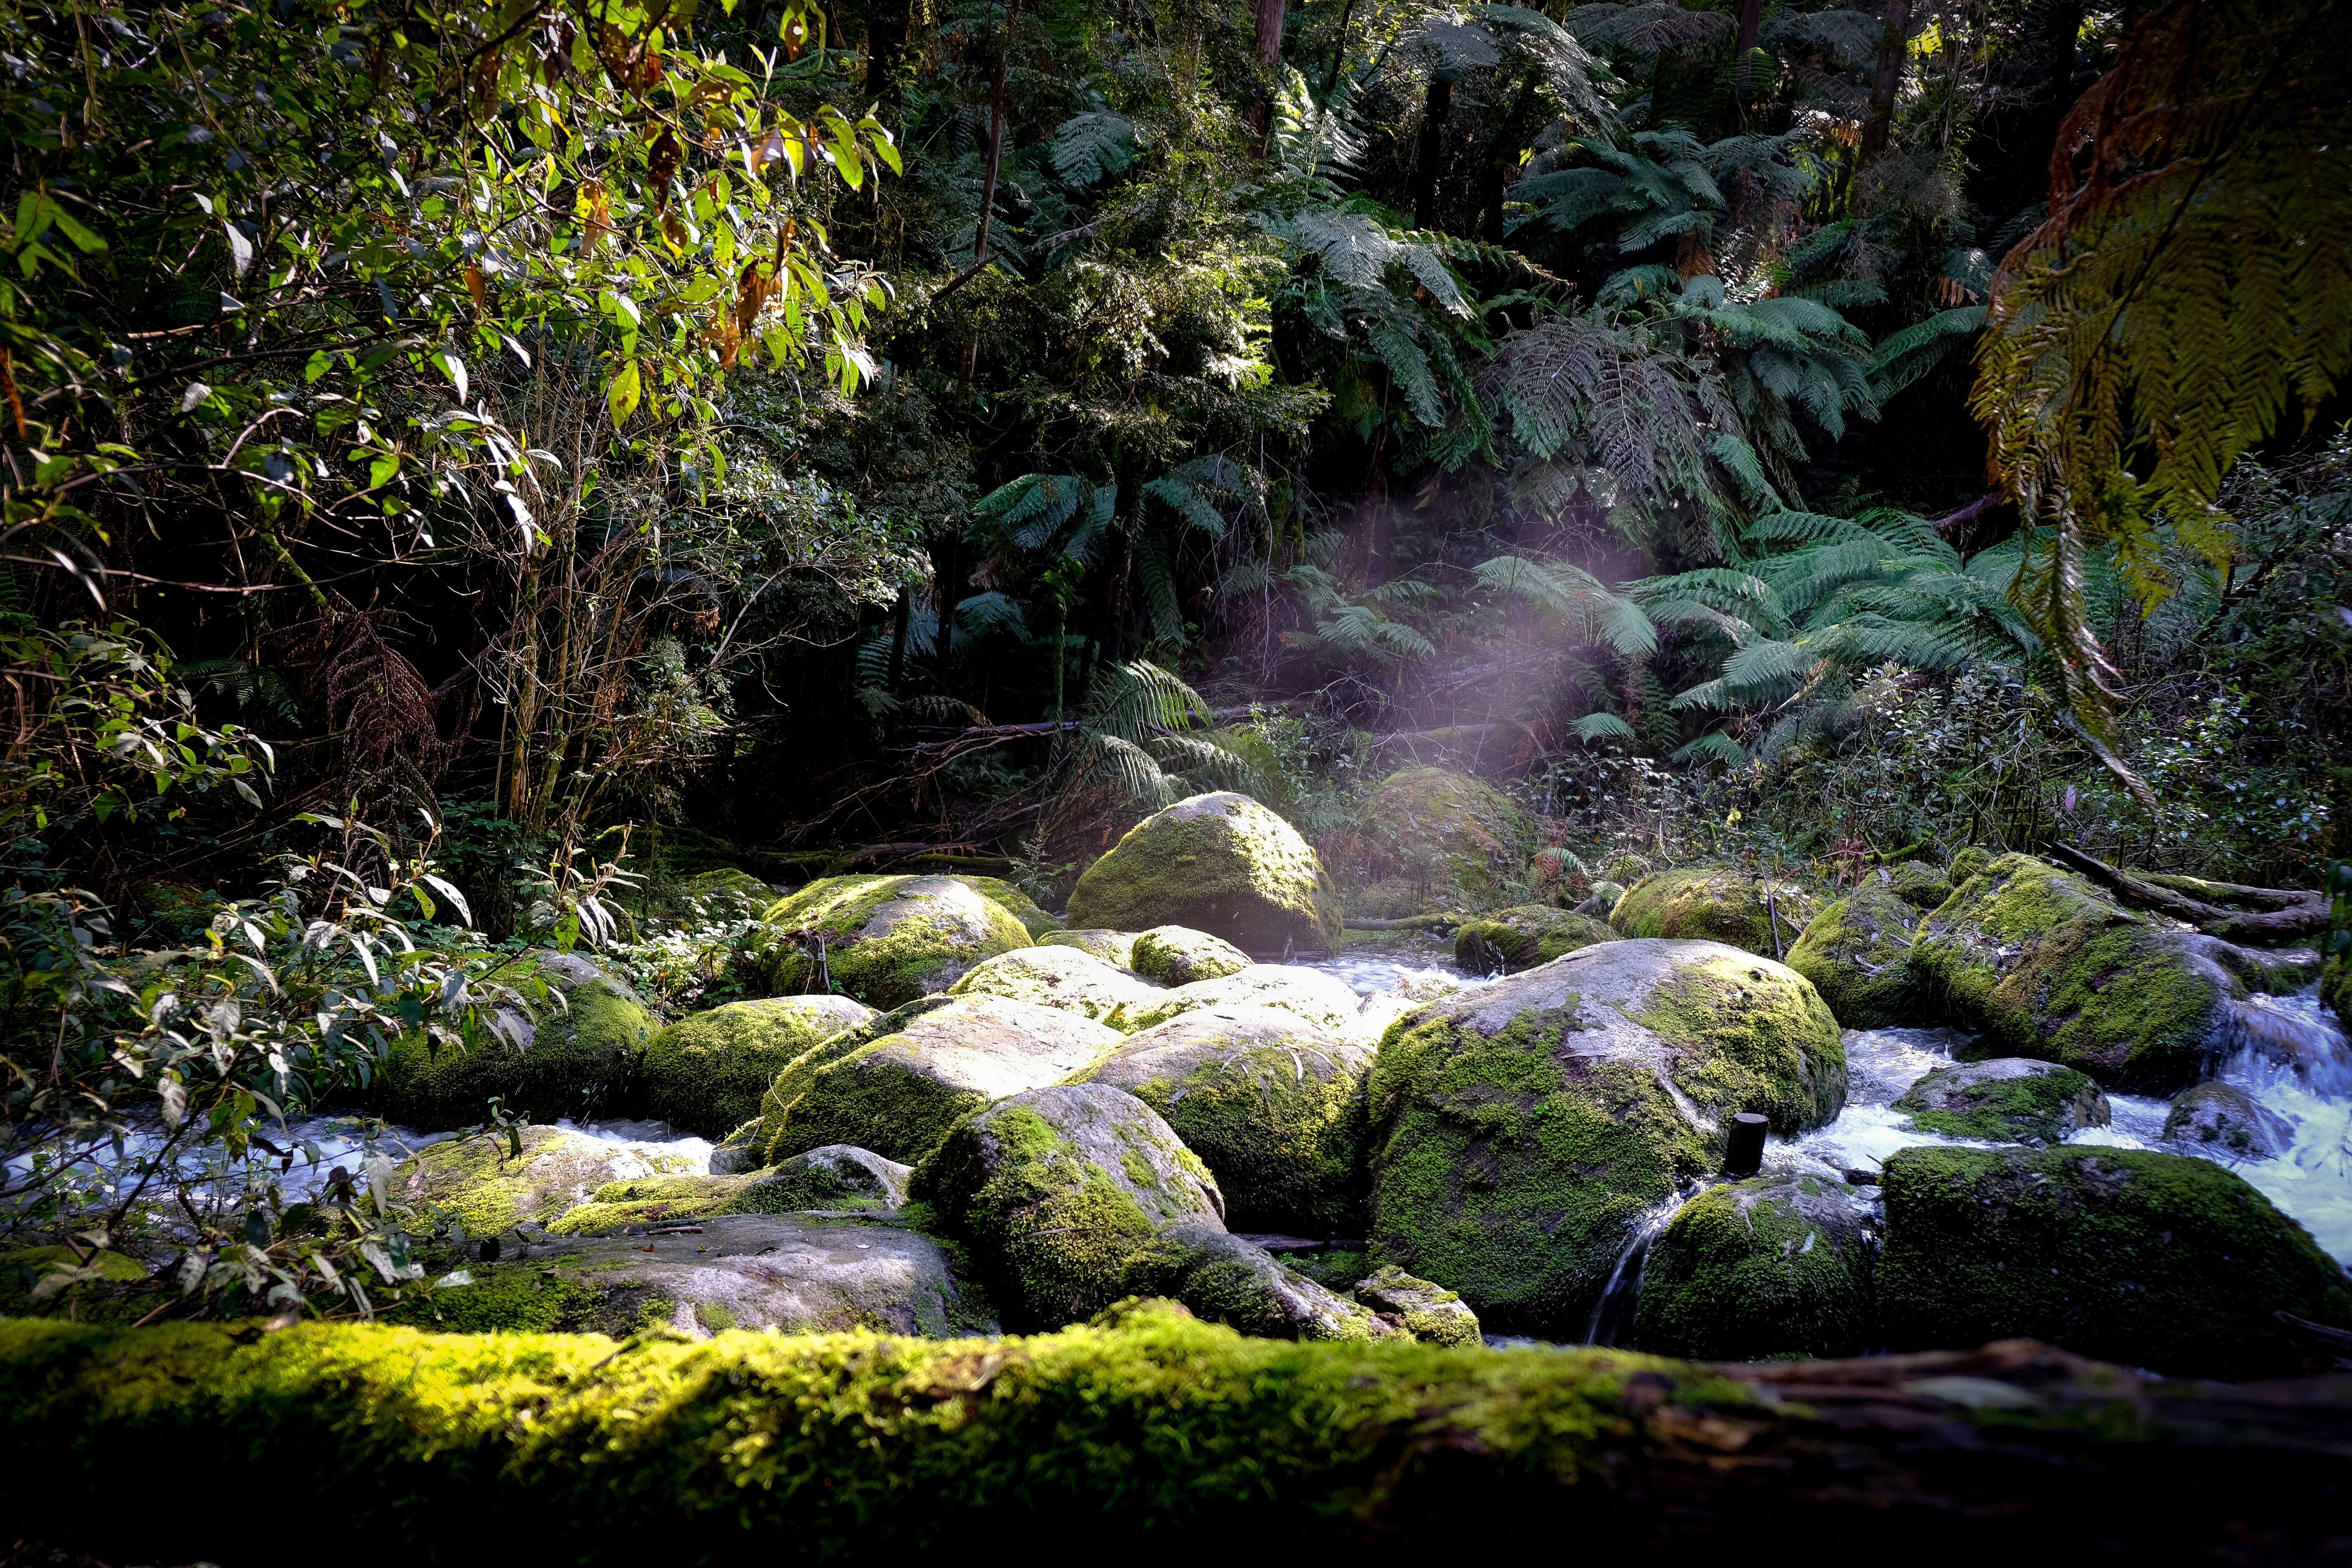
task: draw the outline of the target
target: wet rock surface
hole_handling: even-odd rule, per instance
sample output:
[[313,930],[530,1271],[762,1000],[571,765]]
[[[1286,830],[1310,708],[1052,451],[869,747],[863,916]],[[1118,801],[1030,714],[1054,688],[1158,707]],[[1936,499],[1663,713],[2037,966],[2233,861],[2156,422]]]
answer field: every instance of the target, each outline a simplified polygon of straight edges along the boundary
[[1937,1069],[1921,1078],[1894,1106],[1911,1114],[1918,1127],[1949,1136],[1996,1142],[2055,1143],[2082,1130],[2107,1125],[2112,1120],[2111,1107],[2096,1083],[2082,1073],[2047,1062],[2011,1058],[1968,1062]]

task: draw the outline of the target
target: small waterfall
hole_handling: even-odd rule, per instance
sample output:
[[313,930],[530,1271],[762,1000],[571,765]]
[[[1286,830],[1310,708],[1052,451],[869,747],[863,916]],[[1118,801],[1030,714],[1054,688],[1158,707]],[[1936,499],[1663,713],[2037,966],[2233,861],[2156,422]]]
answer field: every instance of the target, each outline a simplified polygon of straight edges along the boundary
[[1649,1247],[1686,1202],[1690,1194],[1679,1194],[1639,1215],[1587,1321],[1582,1344],[1619,1348],[1631,1335],[1639,1299],[1642,1276]]
[[2255,1085],[2289,1072],[2314,1094],[2333,1098],[2352,1097],[2352,1046],[2340,1021],[2314,991],[2289,996],[2258,995],[2228,1003],[2228,1022],[2217,1045],[2223,1062],[2219,1076],[2259,1094]]

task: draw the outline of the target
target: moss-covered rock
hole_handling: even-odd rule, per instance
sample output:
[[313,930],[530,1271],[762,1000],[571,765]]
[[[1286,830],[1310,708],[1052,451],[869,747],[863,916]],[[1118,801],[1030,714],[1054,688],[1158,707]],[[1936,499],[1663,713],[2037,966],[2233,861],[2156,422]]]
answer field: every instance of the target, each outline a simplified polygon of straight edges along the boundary
[[1129,1265],[1130,1279],[1156,1281],[1151,1287],[1181,1302],[1197,1317],[1256,1337],[1306,1341],[1367,1341],[1388,1337],[1396,1331],[1370,1310],[1282,1263],[1251,1241],[1231,1234],[1211,1219],[1180,1222],[1163,1229],[1152,1247]]
[[834,988],[877,1008],[888,1009],[945,990],[967,971],[991,956],[1032,945],[1027,929],[1005,904],[965,879],[940,876],[877,875],[825,878],[773,904],[765,916],[772,935],[763,956],[774,992],[803,993],[812,990],[816,968],[806,937],[821,933],[825,948],[824,959]]
[[2220,1081],[2208,1081],[2183,1091],[2171,1104],[2161,1134],[2166,1140],[2184,1145],[2185,1151],[2225,1162],[2272,1158],[2284,1152],[2293,1140],[2293,1125],[2238,1086]]
[[2198,1080],[2211,1051],[2231,1037],[2235,1003],[2256,992],[2292,992],[2306,982],[2308,955],[2267,954],[2140,919],[2082,879],[2032,857],[2014,853],[1991,861],[1920,924],[1912,967],[1929,997],[1979,1034],[1983,1053],[2033,1057],[2076,1068],[2112,1089],[2167,1095]]
[[1132,969],[1132,948],[1135,933],[1101,928],[1049,931],[1036,938],[1039,946],[1066,946],[1078,949],[1121,968]]
[[1342,1035],[1356,1033],[1363,1002],[1345,983],[1324,972],[1293,965],[1254,964],[1234,973],[1170,988],[1130,1016],[1133,1028],[1149,1029],[1185,1013],[1202,1007],[1267,1006],[1291,1013],[1323,1029]]
[[456,1329],[569,1328],[625,1336],[656,1327],[701,1340],[731,1328],[806,1333],[856,1330],[940,1338],[995,1331],[985,1301],[958,1272],[950,1248],[903,1223],[884,1218],[731,1213],[701,1218],[691,1232],[617,1236],[550,1236],[505,1250],[497,1264],[468,1263],[461,1272],[469,1283],[442,1289],[407,1314],[412,1321]]
[[762,1168],[760,1154],[761,1124],[755,1116],[733,1129],[715,1145],[709,1157],[709,1169],[712,1174],[740,1174]]
[[1362,1082],[1373,1055],[1366,1045],[1318,1028],[1292,1013],[1263,1006],[1242,1005],[1198,1008],[1134,1035],[1084,1075],[1084,1080],[1131,1092],[1162,1116],[1216,1176],[1231,1224],[1244,1230],[1325,1237],[1359,1225],[1361,1212]]
[[1409,1335],[1423,1343],[1472,1346],[1484,1343],[1478,1319],[1459,1295],[1433,1282],[1415,1278],[1392,1266],[1383,1266],[1355,1286],[1356,1300],[1377,1313],[1397,1319]]
[[538,1122],[631,1114],[641,1098],[639,1065],[657,1023],[633,988],[589,955],[541,951],[497,971],[493,977],[526,999],[532,1016],[502,1006],[487,1026],[468,1026],[458,1043],[436,1042],[422,1029],[394,1041],[371,1098],[388,1121],[422,1131],[444,1131],[485,1121],[489,1100],[498,1096],[507,1112]]
[[2339,1328],[2352,1328],[2352,1283],[2301,1227],[2242,1179],[2206,1159],[2104,1148],[1970,1150],[1911,1147],[1885,1162],[1886,1248],[1879,1275],[1883,1324],[1897,1347],[1976,1343],[2016,1337],[2039,1338],[2086,1354],[2177,1374],[2246,1379],[2322,1370],[2327,1359],[2273,1314],[2281,1310]]
[[1118,1031],[1078,1014],[992,995],[924,998],[832,1037],[779,1073],[762,1103],[763,1157],[770,1164],[826,1144],[847,1143],[912,1163],[929,1152],[959,1118],[1007,1096],[1050,1084],[1093,1065],[1121,1038]]
[[1885,879],[1885,885],[1904,900],[1917,909],[1933,910],[1948,900],[1955,888],[1950,874],[1930,862],[1913,860],[1897,864]]
[[1354,813],[1352,837],[1360,847],[1351,868],[1350,886],[1370,887],[1399,881],[1411,889],[1418,910],[1482,910],[1503,901],[1513,883],[1522,883],[1538,836],[1533,820],[1509,798],[1468,774],[1437,767],[1414,767],[1393,773],[1381,784]]
[[692,1015],[656,1034],[647,1044],[642,1066],[646,1105],[652,1115],[696,1135],[718,1139],[759,1114],[761,1101],[778,1071],[825,1038],[874,1018],[875,1011],[845,995],[817,994],[737,1002]]
[[1897,1024],[1912,1015],[1911,944],[1920,916],[1918,910],[1887,887],[1867,884],[1828,905],[1807,924],[1788,951],[1787,963],[1811,982],[1844,1028],[1873,1029]]
[[1919,1129],[1949,1136],[1999,1142],[2057,1143],[2080,1130],[2110,1124],[2112,1109],[2096,1083],[2084,1074],[2055,1064],[2026,1058],[2004,1058],[1958,1064],[1927,1072],[1893,1107],[1909,1114]]
[[1250,955],[1221,938],[1181,926],[1166,925],[1138,933],[1131,943],[1129,967],[1146,978],[1171,986],[1223,977],[1250,967]]
[[1814,1176],[1777,1173],[1711,1186],[1687,1202],[1651,1245],[1643,1266],[1633,1341],[1647,1351],[1716,1360],[1752,1360],[1793,1353],[1827,1357],[1857,1354],[1875,1339],[1873,1222],[1869,1205],[1843,1183]]
[[2352,1028],[2352,957],[2335,960],[2323,978],[2320,989],[2322,997],[2336,1012],[2339,1020],[2348,1028]]
[[1580,1328],[1645,1211],[1672,1197],[1679,1182],[1718,1167],[1730,1115],[1759,1111],[1782,1134],[1823,1124],[1845,1101],[1846,1066],[1839,1026],[1810,984],[1784,965],[1717,943],[1637,939],[1603,943],[1428,1005],[1390,1027],[1369,1079],[1374,1245],[1378,1258],[1461,1292],[1489,1329],[1556,1337]]
[[1212,1173],[1158,1114],[1133,1096],[1102,1084],[1076,1084],[1036,1089],[1000,1101],[960,1122],[916,1170],[912,1194],[930,1205],[946,1232],[968,1243],[994,1299],[1014,1327],[1051,1327],[1088,1317],[1126,1295],[1158,1293],[1190,1261],[1191,1252],[1162,1238],[1168,1227],[1192,1221],[1223,1229],[1223,1201]]
[[1044,909],[1030,894],[1013,883],[997,878],[961,873],[956,878],[1013,915],[1029,933],[1033,941],[1042,941],[1045,935],[1062,930],[1065,924],[1063,919]]
[[471,1237],[497,1236],[525,1221],[544,1227],[612,1182],[691,1173],[698,1164],[691,1157],[546,1126],[530,1126],[521,1131],[522,1154],[510,1159],[505,1140],[485,1136],[433,1143],[394,1168],[389,1191],[399,1203],[436,1207],[459,1222]]
[[1760,877],[1737,867],[1697,867],[1662,871],[1630,886],[1610,912],[1609,923],[1623,936],[1714,941],[1770,958],[1786,952],[1822,906],[1819,898],[1791,881]]
[[1998,852],[1978,845],[1969,845],[1953,854],[1947,868],[1947,877],[1956,889],[1970,879],[1978,875],[1999,856]]
[[1618,934],[1604,921],[1545,905],[1520,905],[1465,921],[1456,928],[1454,953],[1455,964],[1475,975],[1520,972],[1593,943],[1615,940]]
[[1055,944],[1027,948],[999,955],[976,965],[948,989],[951,996],[992,995],[1074,1013],[1117,1029],[1132,1027],[1131,1016],[1152,1006],[1164,993],[1161,988],[1076,946]]
[[1068,901],[1070,925],[1140,931],[1165,924],[1181,925],[1223,937],[1254,954],[1281,954],[1287,949],[1337,949],[1340,940],[1339,896],[1313,850],[1287,822],[1253,799],[1229,792],[1196,795],[1162,810],[1135,826],[1082,874]]
[[571,1209],[547,1228],[554,1235],[584,1234],[727,1214],[777,1214],[810,1211],[893,1213],[904,1206],[912,1168],[851,1146],[833,1145],[799,1154],[772,1168],[737,1174],[669,1175],[616,1181],[599,1188],[589,1202]]

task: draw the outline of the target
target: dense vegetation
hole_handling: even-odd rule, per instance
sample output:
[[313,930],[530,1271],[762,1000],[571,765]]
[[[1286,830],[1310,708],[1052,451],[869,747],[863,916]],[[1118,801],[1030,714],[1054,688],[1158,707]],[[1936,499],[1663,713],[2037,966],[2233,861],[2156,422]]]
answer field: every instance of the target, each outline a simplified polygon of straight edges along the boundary
[[[274,1118],[369,1083],[395,1036],[475,1039],[521,990],[524,946],[603,944],[663,1003],[724,1000],[721,953],[757,944],[749,907],[680,890],[721,861],[783,884],[822,870],[956,867],[1003,876],[1050,904],[1133,821],[1196,789],[1239,787],[1283,813],[1336,865],[1360,855],[1354,808],[1396,766],[1436,761],[1493,779],[1535,818],[1570,881],[1699,858],[1847,868],[1920,844],[2077,847],[2121,865],[2310,888],[2352,847],[2352,447],[2336,386],[2352,357],[2352,57],[2330,6],[2243,0],[1493,5],[1017,0],[436,5],[430,0],[43,5],[0,3],[0,109],[11,144],[0,299],[0,616],[11,703],[0,808],[7,1141],[10,1225],[90,1224],[52,1289],[102,1278],[110,1229],[169,1193],[217,1184],[184,1283],[250,1305],[398,1289],[420,1224],[384,1198],[288,1205],[271,1181]],[[149,1152],[128,1189],[74,1152],[129,1140]]]

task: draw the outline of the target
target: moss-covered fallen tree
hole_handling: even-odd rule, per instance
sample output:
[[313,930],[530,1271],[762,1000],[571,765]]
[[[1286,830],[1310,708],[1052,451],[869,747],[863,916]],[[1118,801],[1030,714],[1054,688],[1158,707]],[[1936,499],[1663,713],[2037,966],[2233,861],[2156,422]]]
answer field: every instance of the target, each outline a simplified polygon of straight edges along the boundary
[[1714,1369],[1618,1352],[1262,1342],[1146,1306],[1097,1325],[1026,1340],[950,1341],[727,1332],[708,1342],[551,1335],[437,1335],[379,1327],[100,1329],[50,1321],[0,1320],[0,1502],[13,1533],[75,1550],[241,1563],[302,1549],[360,1561],[707,1562],[987,1542],[1017,1551],[1116,1531],[1129,1544],[1351,1544],[1376,1556],[1516,1542],[1719,1558],[1730,1540],[1901,1550],[1906,1563],[1969,1560],[2029,1541],[2042,1556],[2145,1548],[2171,1562],[2232,1542],[2244,1561],[2302,1560],[2342,1531],[2341,1500],[2352,1480],[2352,1378],[2237,1387],[2153,1382],[2021,1341],[1960,1353]]

